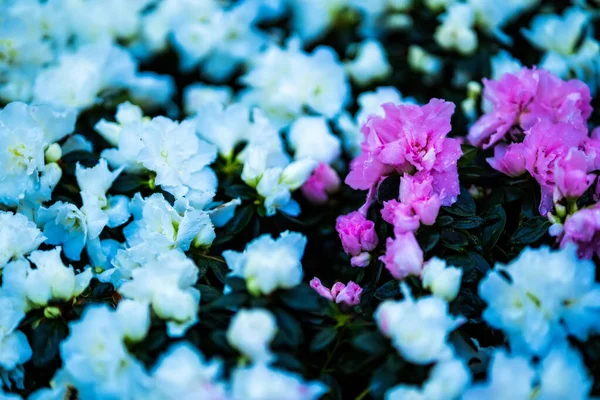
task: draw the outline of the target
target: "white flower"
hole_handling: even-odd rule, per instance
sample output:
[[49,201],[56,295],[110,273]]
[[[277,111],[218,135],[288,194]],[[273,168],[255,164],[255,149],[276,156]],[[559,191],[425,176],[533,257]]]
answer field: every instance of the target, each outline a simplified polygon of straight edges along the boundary
[[242,101],[258,106],[280,127],[287,125],[297,117],[304,113],[304,109],[308,108],[315,113],[331,118],[340,112],[348,100],[350,90],[345,72],[334,51],[327,47],[319,47],[310,55],[300,50],[298,41],[291,40],[286,50],[272,45],[254,59],[248,73],[242,77],[242,83],[249,87],[243,94]]
[[513,399],[528,399],[537,398],[546,400],[561,399],[587,399],[592,386],[593,381],[587,372],[581,356],[577,351],[564,344],[556,345],[536,366],[528,358],[518,355],[508,355],[502,350],[496,350],[490,365],[487,382],[476,384],[465,393],[464,400],[472,400],[485,398],[490,400]]
[[520,70],[522,66],[521,62],[513,57],[505,50],[501,50],[495,55],[490,58],[492,74],[491,72],[491,79],[495,80],[499,80],[505,73],[515,73]]
[[394,301],[388,300],[381,303],[375,313],[374,317],[380,329],[385,336],[390,337],[394,346],[405,359],[411,362],[419,364],[428,364],[432,362],[450,358],[453,350],[447,342],[448,334],[464,321],[453,316],[448,313],[448,303],[438,298],[430,296],[414,300],[404,285],[405,298],[400,301]]
[[72,260],[79,261],[81,252],[86,244],[87,236],[87,222],[85,214],[77,208],[74,204],[58,201],[48,208],[40,207],[36,220],[37,224],[42,228],[46,238],[46,243],[53,245],[61,245],[67,257]]
[[387,392],[385,398],[387,400],[420,399],[421,400],[451,400],[460,398],[463,392],[468,385],[471,379],[470,373],[465,363],[458,359],[450,359],[438,363],[432,368],[429,376],[422,388],[412,385],[401,384],[394,387]]
[[79,295],[87,288],[92,277],[91,270],[87,269],[77,275],[71,266],[65,266],[60,257],[61,247],[52,250],[32,252],[28,259],[37,267],[33,269],[28,262],[16,261],[6,266],[10,278],[9,283],[5,283],[5,288],[26,298],[31,308],[45,306],[51,301],[67,301]]
[[91,168],[82,167],[79,163],[76,166],[76,179],[80,189],[83,205],[81,210],[86,216],[88,235],[88,239],[96,239],[100,234],[105,226],[111,227],[116,227],[123,224],[128,220],[130,215],[127,206],[128,200],[126,196],[107,196],[106,193],[123,169],[121,169],[111,172],[108,168],[106,161],[102,157],[98,164]]
[[138,342],[143,340],[146,336],[150,327],[150,311],[149,304],[147,303],[134,300],[124,299],[117,304],[116,315],[119,321],[124,338],[133,342]]
[[458,294],[460,288],[462,273],[462,269],[455,267],[448,267],[444,260],[435,257],[426,262],[421,276],[422,283],[424,288],[429,290],[435,295],[449,302],[455,299]]
[[36,249],[46,239],[36,225],[21,214],[14,214],[10,212],[0,211],[0,268],[4,267],[10,260],[21,259],[27,254]]
[[350,6],[351,0],[293,0],[289,2],[292,9],[292,22],[293,31],[298,33],[301,39],[305,41],[311,42],[323,36],[335,22],[338,15],[344,8]]
[[144,120],[143,112],[141,108],[129,102],[118,104],[115,116],[116,122],[110,122],[102,118],[94,125],[94,130],[100,134],[111,146],[119,146],[119,139],[121,131],[127,126],[130,125],[143,122]]
[[411,69],[424,74],[428,77],[437,77],[441,73],[443,62],[440,58],[429,53],[421,47],[417,45],[410,45],[408,51],[408,63]]
[[271,368],[263,364],[254,364],[253,366],[245,368],[238,368],[234,370],[231,378],[232,396],[233,400],[269,400],[273,399],[290,400],[315,400],[320,398],[327,390],[325,385],[316,381],[306,382],[299,376],[286,371]]
[[[19,302],[9,296],[2,294],[0,297],[0,372],[4,375],[14,370],[26,362],[31,358],[32,352],[26,337],[22,332],[17,330],[19,324],[26,315],[19,306]],[[22,387],[22,377],[16,382],[19,387]],[[3,382],[0,382],[1,387]]]
[[143,393],[148,393],[151,382],[141,363],[129,354],[125,346],[123,333],[116,312],[110,309],[105,305],[90,305],[84,311],[81,319],[70,323],[70,335],[61,343],[60,352],[63,363],[63,370],[56,375],[63,373],[77,391],[80,398],[112,398],[133,399],[139,396],[144,397]]
[[215,237],[214,229],[209,214],[203,211],[186,207],[178,210],[169,204],[162,195],[157,193],[143,200],[137,193],[131,203],[140,202],[139,210],[132,206],[134,221],[124,228],[124,234],[130,247],[141,246],[148,255],[156,254],[173,249],[189,250],[191,244],[195,241],[194,245],[210,245]]
[[446,13],[440,17],[442,24],[436,30],[434,37],[437,43],[443,48],[447,50],[456,50],[465,56],[471,54],[477,49],[478,43],[477,33],[472,29],[475,22],[475,12],[468,4],[455,3],[449,7]]
[[193,261],[186,257],[183,252],[176,250],[161,254],[156,258],[145,263],[141,268],[137,268],[131,271],[132,279],[121,286],[118,291],[125,297],[150,304],[154,312],[161,318],[167,320],[167,328],[169,335],[177,337],[183,335],[189,326],[193,325],[197,320],[197,312],[200,299],[200,292],[192,286],[197,282],[198,270]]
[[392,69],[387,59],[387,53],[379,41],[373,39],[369,39],[360,43],[356,52],[356,56],[354,60],[346,63],[346,70],[351,79],[361,86],[365,86],[375,81],[384,79],[391,74]]
[[504,43],[511,43],[510,37],[501,30],[507,23],[515,19],[521,14],[539,3],[539,0],[509,0],[501,1],[479,0],[467,0],[467,4],[475,11],[477,25]]
[[264,309],[243,309],[238,311],[231,321],[227,333],[227,339],[230,345],[235,348],[255,362],[268,362],[272,360],[274,356],[269,349],[269,344],[274,338],[277,331],[277,324],[274,316],[268,311]]
[[230,275],[241,277],[246,280],[249,291],[256,294],[269,294],[279,288],[288,289],[300,284],[303,275],[301,261],[306,243],[306,238],[298,233],[286,231],[282,233],[278,239],[274,239],[269,235],[263,235],[247,244],[243,252],[228,250],[223,253],[225,260],[232,271]]
[[475,400],[486,399],[490,400],[513,399],[527,399],[531,398],[535,374],[535,370],[527,358],[518,355],[514,356],[507,355],[503,350],[497,350],[494,355],[489,367],[488,377],[488,381],[484,383],[475,384],[464,393],[464,400]]
[[206,361],[200,352],[187,342],[180,342],[171,346],[159,359],[152,373],[155,388],[160,394],[159,399],[178,400],[189,400],[200,399],[227,400],[224,384],[219,381],[222,366],[219,360]]
[[187,197],[195,208],[202,208],[210,202],[215,195],[217,183],[216,174],[207,166],[216,159],[216,147],[197,138],[195,131],[195,125],[191,120],[178,123],[164,117],[155,117],[149,124],[145,125],[141,137],[144,145],[139,154],[139,160],[147,169],[156,172],[155,183],[176,197]]
[[[212,103],[216,103],[224,105],[228,105],[231,101],[233,96],[233,90],[228,86],[213,86],[200,83],[196,83],[188,86],[184,89],[183,99],[184,103],[184,110],[187,115],[195,115],[201,107]],[[227,123],[224,119],[222,122]]]
[[[584,341],[589,335],[600,332],[600,285],[595,283],[595,267],[592,261],[578,259],[574,246],[570,246],[558,251],[550,251],[546,246],[535,250],[527,248],[510,264],[497,266],[481,281],[479,291],[481,297],[488,305],[483,315],[485,320],[492,326],[506,332],[513,350],[539,354],[543,354],[553,340],[563,338],[569,333]],[[510,277],[511,283],[502,276],[501,271]]]
[[288,136],[288,140],[293,150],[296,159],[309,158],[323,163],[330,164],[340,156],[341,150],[341,142],[336,136],[332,134],[325,118],[321,117],[312,117],[304,116],[299,118],[291,124]]

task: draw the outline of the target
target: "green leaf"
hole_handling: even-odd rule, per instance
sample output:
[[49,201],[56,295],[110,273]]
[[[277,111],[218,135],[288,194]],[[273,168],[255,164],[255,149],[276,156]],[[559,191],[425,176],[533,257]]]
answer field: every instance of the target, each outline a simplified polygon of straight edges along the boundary
[[215,308],[238,308],[242,306],[249,300],[249,295],[246,293],[239,292],[235,293],[230,293],[222,296],[215,301],[207,305],[206,307]]
[[238,208],[233,218],[229,222],[226,227],[226,232],[231,235],[235,235],[239,233],[245,229],[253,218],[255,209],[253,205],[248,204]]
[[446,215],[440,215],[436,220],[436,225],[440,227],[444,227],[449,225],[453,223],[454,219],[452,216]]
[[397,280],[391,280],[386,283],[380,287],[376,290],[374,295],[377,299],[382,300],[393,298],[400,293],[399,290],[399,285]]
[[471,216],[467,217],[456,220],[452,223],[452,227],[456,229],[467,229],[465,230],[477,228],[483,225],[484,221],[481,217],[477,216]]
[[430,228],[425,228],[418,233],[417,238],[420,246],[423,250],[426,253],[433,249],[438,243],[440,239],[440,233],[434,229]]
[[320,330],[313,338],[310,344],[310,352],[317,352],[325,348],[331,344],[335,339],[337,335],[338,331],[334,327],[325,328]]
[[388,201],[394,199],[398,199],[399,195],[400,181],[400,175],[393,175],[386,178],[379,186],[377,194],[377,201],[382,204],[384,201]]
[[226,263],[216,262],[209,262],[209,267],[215,276],[221,283],[225,282],[230,271]]
[[461,191],[458,197],[456,202],[450,207],[442,207],[442,209],[448,213],[458,216],[466,217],[475,215],[476,207],[474,200],[468,190],[461,186]]
[[202,284],[197,284],[196,287],[200,290],[201,296],[201,301],[204,303],[210,303],[214,301],[219,298],[222,294],[222,292],[211,286]]
[[130,193],[135,192],[145,186],[147,182],[147,178],[143,176],[127,174],[120,174],[111,186],[111,191],[117,193]]
[[33,329],[29,338],[30,343],[32,350],[32,361],[34,366],[39,368],[47,366],[50,363],[58,356],[60,343],[68,336],[68,327],[59,319],[42,319],[35,329]]
[[477,155],[478,151],[479,150],[475,147],[467,144],[463,144],[462,146],[461,144],[462,153],[463,153],[461,157],[458,161],[458,166],[461,167],[467,166],[469,164],[474,160]]
[[511,242],[515,245],[527,245],[532,244],[538,241],[548,233],[548,230],[551,224],[545,217],[536,217],[527,220],[516,230],[511,239]]
[[285,311],[279,308],[273,311],[277,320],[277,325],[279,329],[275,339],[275,342],[285,343],[292,347],[297,347],[302,343],[303,337],[302,328],[300,324],[295,318]]
[[481,241],[483,244],[484,248],[489,250],[495,246],[503,232],[505,228],[506,220],[506,213],[501,205],[497,205],[486,211],[483,216],[486,221],[489,220],[494,221],[482,229],[481,234]]
[[301,284],[293,288],[286,290],[280,292],[279,297],[282,303],[293,310],[302,311],[322,311],[321,296],[316,293],[312,288],[305,284]]
[[224,192],[225,195],[232,198],[239,198],[242,200],[248,200],[257,197],[256,190],[251,187],[244,184],[239,184],[237,185],[230,185],[225,187]]
[[375,356],[384,354],[388,349],[386,342],[382,335],[378,332],[364,332],[354,337],[352,341],[353,346],[358,349],[364,352]]
[[462,251],[464,247],[468,246],[468,237],[464,234],[458,231],[450,229],[444,229],[441,233],[441,241],[442,245],[450,249],[458,251]]

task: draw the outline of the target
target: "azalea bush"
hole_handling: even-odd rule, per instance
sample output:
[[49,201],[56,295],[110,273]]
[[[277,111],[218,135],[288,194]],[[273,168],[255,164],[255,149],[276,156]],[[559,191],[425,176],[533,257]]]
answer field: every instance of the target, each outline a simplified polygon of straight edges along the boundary
[[600,83],[600,44],[594,35],[600,4],[595,0],[231,0],[7,0],[0,6],[0,399],[173,399],[284,400],[340,399],[433,400],[517,399],[532,400],[585,399],[600,395],[600,180],[600,117],[597,93]]

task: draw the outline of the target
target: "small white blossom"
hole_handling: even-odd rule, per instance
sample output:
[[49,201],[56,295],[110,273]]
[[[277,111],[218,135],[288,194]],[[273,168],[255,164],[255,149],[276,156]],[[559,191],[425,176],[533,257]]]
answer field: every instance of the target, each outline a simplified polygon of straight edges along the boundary
[[152,373],[155,387],[159,394],[158,398],[168,400],[189,400],[200,399],[227,400],[224,384],[219,380],[222,368],[220,360],[207,361],[197,349],[186,342],[180,342],[171,346],[159,359]]
[[263,235],[247,244],[243,252],[228,250],[223,253],[223,257],[232,271],[230,275],[245,278],[250,293],[259,294],[269,294],[279,288],[288,289],[300,284],[303,274],[301,260],[306,244],[306,238],[298,233],[286,231],[281,233],[280,238],[274,239],[269,235]]
[[73,204],[59,201],[50,206],[49,208],[41,207],[38,213],[36,221],[39,226],[42,227],[46,239],[46,243],[53,245],[61,245],[67,257],[72,260],[79,261],[81,252],[85,246],[87,239],[87,220],[85,214]]
[[[564,338],[568,333],[584,341],[589,335],[600,332],[600,285],[594,282],[595,268],[593,261],[577,259],[575,246],[569,246],[559,251],[551,251],[546,247],[534,250],[529,248],[524,250],[521,255],[508,265],[499,265],[481,281],[479,291],[481,297],[488,305],[483,314],[484,318],[491,326],[503,330],[508,336],[511,346],[514,350],[543,355],[553,340]],[[508,275],[512,281],[507,281],[500,271]]]
[[392,69],[387,59],[387,53],[380,42],[373,39],[369,39],[359,43],[355,59],[346,63],[346,69],[351,79],[361,86],[365,86],[375,81],[387,78],[392,73]]
[[151,304],[153,311],[161,318],[167,320],[167,328],[169,335],[176,337],[182,336],[189,327],[196,323],[198,307],[200,299],[200,292],[194,288],[198,275],[198,270],[193,261],[186,257],[183,252],[175,250],[162,254],[130,272],[133,279],[122,284],[119,291],[124,297]]
[[124,343],[124,336],[116,312],[110,309],[105,305],[90,305],[85,309],[81,319],[70,323],[70,335],[61,343],[60,350],[63,366],[57,375],[62,374],[77,391],[80,398],[108,398],[131,399],[142,397],[148,392],[151,382],[141,363],[128,353]]
[[[228,105],[231,101],[233,96],[233,90],[228,86],[213,86],[200,83],[196,83],[186,87],[183,94],[184,104],[184,110],[187,115],[195,115],[201,107],[212,103],[216,103],[224,105]],[[228,121],[224,120],[222,122],[226,123]]]
[[[10,385],[6,380],[8,378],[13,378],[17,387],[23,388],[23,374],[13,374],[19,367],[31,358],[32,351],[26,337],[22,332],[17,330],[19,324],[25,315],[17,300],[0,293],[0,373],[5,384]],[[0,387],[3,387],[2,382],[0,380]]]
[[46,239],[36,225],[21,214],[13,214],[12,212],[0,211],[0,268],[4,267],[9,261],[21,259],[26,255],[37,248]]
[[149,303],[127,299],[123,299],[118,304],[116,312],[124,338],[133,342],[139,342],[145,338],[150,328],[150,323],[151,321]]
[[231,321],[227,333],[227,339],[230,345],[235,348],[255,362],[270,362],[274,357],[269,348],[269,344],[274,338],[277,331],[277,326],[275,318],[270,312],[264,309],[243,309],[238,311]]
[[312,117],[304,116],[299,118],[291,124],[288,136],[288,140],[294,152],[295,159],[309,158],[323,163],[330,164],[340,156],[341,150],[341,141],[334,135],[333,135],[325,118],[321,117]]
[[472,29],[475,22],[475,12],[468,4],[456,3],[449,7],[446,13],[441,16],[442,24],[436,30],[434,37],[437,43],[443,48],[447,50],[455,50],[464,55],[469,55],[476,51],[478,44],[477,33]]
[[455,299],[458,294],[460,288],[462,273],[462,269],[455,267],[447,266],[444,260],[437,258],[431,258],[425,265],[421,274],[422,283],[424,288],[429,290],[435,295],[449,302]]
[[375,313],[374,317],[382,333],[391,339],[394,346],[404,358],[411,362],[419,364],[426,364],[436,361],[448,359],[452,356],[452,349],[447,342],[449,333],[463,323],[463,319],[454,317],[448,313],[448,303],[438,298],[430,296],[414,300],[404,286],[405,298],[400,301],[387,300],[380,304]]
[[268,400],[272,399],[291,400],[315,400],[320,398],[327,390],[325,385],[316,381],[306,382],[299,376],[286,371],[271,368],[263,364],[254,364],[253,366],[244,368],[238,368],[234,370],[231,378],[232,392],[232,398],[235,400]]

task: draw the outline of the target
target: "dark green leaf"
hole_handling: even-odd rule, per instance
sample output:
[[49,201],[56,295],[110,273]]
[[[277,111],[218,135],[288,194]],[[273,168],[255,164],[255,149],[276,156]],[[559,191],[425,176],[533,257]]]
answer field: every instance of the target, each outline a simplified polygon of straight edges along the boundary
[[400,181],[400,175],[393,175],[386,178],[380,185],[378,189],[377,196],[377,201],[380,203],[394,199],[398,199],[399,195]]
[[233,198],[239,198],[242,200],[247,200],[256,197],[256,190],[244,184],[237,185],[230,185],[225,187],[224,192],[226,196]]
[[551,224],[545,217],[536,217],[527,220],[516,230],[511,239],[511,242],[516,245],[527,245],[532,244],[540,240],[545,235],[546,235]]
[[420,246],[423,250],[426,253],[433,249],[438,243],[440,239],[440,235],[438,231],[432,228],[428,228],[421,230],[418,234],[417,238]]
[[230,271],[228,267],[225,263],[217,262],[211,262],[210,264],[209,262],[209,267],[213,273],[217,278],[220,282],[224,283],[226,279],[228,274]]
[[54,358],[58,356],[60,342],[65,339],[68,334],[68,327],[59,319],[43,319],[31,333],[29,339],[32,350],[32,359],[33,365],[39,368],[48,365]]
[[113,183],[111,187],[111,191],[117,193],[130,193],[135,192],[139,190],[146,185],[147,178],[138,175],[124,174],[120,174],[117,178]]
[[458,229],[472,229],[477,228],[484,224],[484,220],[480,217],[476,216],[469,216],[471,217],[467,217],[456,220],[454,222],[452,225],[453,228]]
[[459,216],[466,217],[471,216],[475,214],[476,208],[475,203],[471,195],[468,190],[461,186],[461,191],[458,197],[456,202],[450,207],[443,207],[443,210],[451,214]]
[[275,342],[285,343],[292,347],[297,347],[302,343],[303,337],[302,328],[299,322],[295,318],[285,311],[278,308],[274,312],[279,330],[275,338]]
[[499,239],[504,230],[506,222],[506,213],[501,205],[497,205],[492,208],[486,211],[484,215],[484,219],[494,221],[489,226],[484,227],[481,233],[481,241],[483,245],[486,249],[490,249],[494,247]]
[[200,290],[201,295],[201,299],[203,303],[210,303],[214,301],[219,298],[222,294],[222,292],[211,286],[202,284],[199,284],[195,286]]
[[452,216],[446,215],[440,215],[436,220],[436,225],[440,227],[444,227],[449,225],[453,223],[454,220]]
[[239,293],[231,293],[222,296],[215,301],[207,305],[207,307],[214,308],[238,308],[244,305],[249,299],[249,295],[246,293],[237,292]]
[[384,300],[388,299],[393,298],[400,293],[399,290],[399,285],[397,280],[391,280],[386,283],[377,289],[374,296],[380,300]]
[[325,348],[331,344],[335,339],[338,332],[335,328],[331,327],[329,328],[325,328],[319,331],[313,338],[310,344],[310,352],[317,352]]
[[383,354],[387,351],[388,347],[385,340],[382,335],[378,332],[365,332],[360,334],[353,338],[352,343],[354,347],[372,355],[379,355]]
[[444,229],[441,233],[441,241],[442,245],[448,248],[453,250],[460,251],[468,245],[468,237],[464,234],[458,231],[450,229]]
[[227,233],[231,235],[235,235],[241,232],[250,222],[254,214],[255,209],[253,205],[245,205],[237,209],[235,214],[233,218],[229,222],[226,227]]
[[461,157],[458,162],[458,167],[463,167],[469,164],[473,161],[476,156],[478,152],[477,148],[473,146],[465,144],[463,144],[462,146],[461,144],[462,153],[463,153]]
[[281,302],[290,308],[299,311],[322,311],[321,297],[311,288],[307,284],[302,284],[288,290],[281,291],[279,295]]

